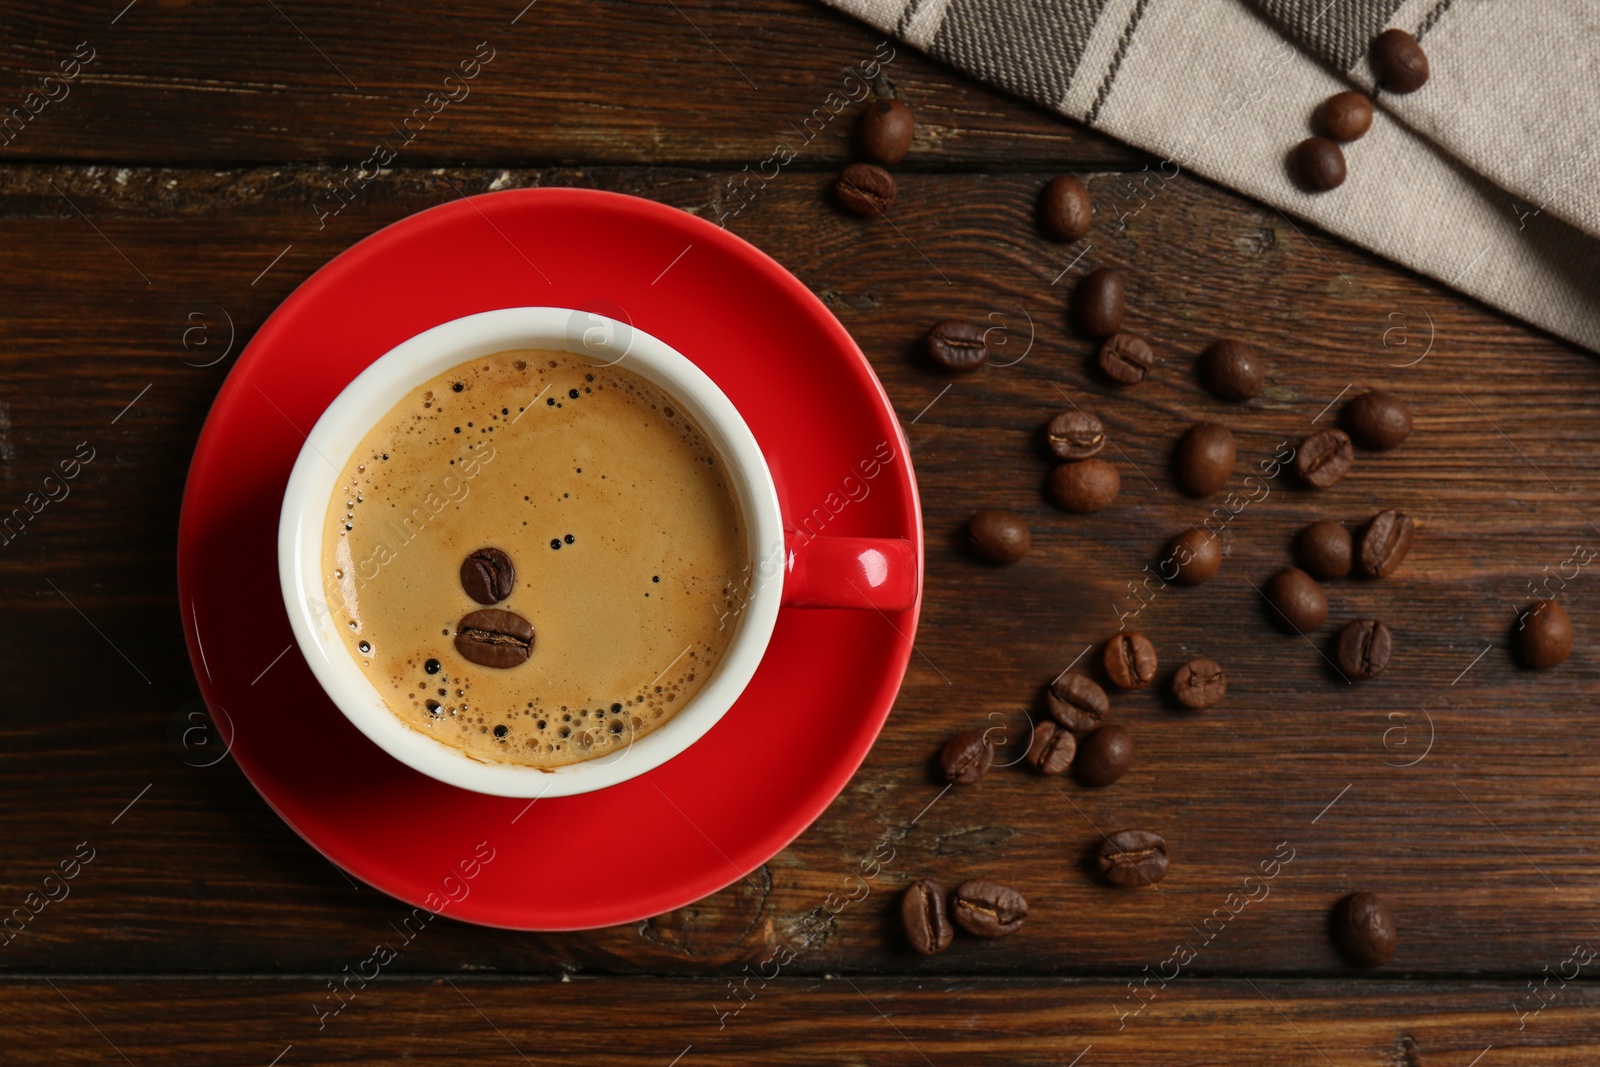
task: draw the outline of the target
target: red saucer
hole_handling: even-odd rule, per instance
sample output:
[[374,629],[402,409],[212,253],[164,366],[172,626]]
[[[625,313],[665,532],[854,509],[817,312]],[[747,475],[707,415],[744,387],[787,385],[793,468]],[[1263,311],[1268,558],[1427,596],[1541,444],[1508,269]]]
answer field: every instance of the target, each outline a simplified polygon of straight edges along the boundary
[[[651,201],[585,189],[515,190],[455,201],[398,222],[348,249],[306,281],[262,326],[223,385],[201,434],[186,485],[179,535],[179,592],[188,647],[200,685],[239,767],[267,801],[307,842],[349,873],[397,898],[462,920],[507,928],[563,931],[631,922],[691,903],[750,873],[801,833],[842,790],[879,733],[905,672],[920,605],[906,612],[783,609],[765,659],[740,701],[690,750],[652,772],[595,794],[530,802],[464,792],[412,771],[374,746],[327,700],[293,643],[277,580],[276,535],[281,497],[305,433],[351,378],[398,342],[444,321],[493,308],[536,305],[578,308],[630,322],[679,350],[713,378],[743,414],[768,459],[790,525],[819,509],[828,534],[906,538],[922,550],[920,511],[904,437],[881,385],[845,329],[799,281],[761,251],[704,220]],[[894,457],[868,482],[860,465],[887,447]]]

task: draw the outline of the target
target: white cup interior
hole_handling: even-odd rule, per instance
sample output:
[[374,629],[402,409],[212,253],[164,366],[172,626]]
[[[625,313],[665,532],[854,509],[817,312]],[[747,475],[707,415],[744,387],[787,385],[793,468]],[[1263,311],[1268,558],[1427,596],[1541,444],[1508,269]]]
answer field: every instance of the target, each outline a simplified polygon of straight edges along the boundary
[[[551,797],[589,792],[635,777],[667,762],[708,732],[743,692],[765,652],[780,604],[784,539],[778,499],[767,464],[749,428],[727,397],[697,366],[665,343],[627,324],[592,313],[549,307],[518,307],[485,312],[443,323],[396,346],[357,376],[328,407],[309,434],[290,475],[280,516],[278,553],[281,586],[295,640],[326,694],[361,732],[396,759],[440,781],[481,793],[517,797]],[[328,608],[322,557],[324,526],[340,472],[367,433],[416,386],[464,362],[512,349],[560,350],[640,374],[668,392],[700,426],[727,465],[746,524],[750,570],[748,588],[728,648],[708,682],[667,721],[620,752],[550,770],[484,762],[411,727],[392,712],[358,665]]]

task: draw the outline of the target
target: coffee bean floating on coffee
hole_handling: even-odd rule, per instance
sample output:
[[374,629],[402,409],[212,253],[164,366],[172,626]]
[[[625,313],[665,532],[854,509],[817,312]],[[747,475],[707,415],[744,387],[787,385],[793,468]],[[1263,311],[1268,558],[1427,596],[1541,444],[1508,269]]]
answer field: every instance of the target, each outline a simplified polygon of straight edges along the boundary
[[1173,473],[1181,489],[1189,495],[1197,497],[1207,496],[1223,487],[1233,472],[1236,461],[1236,447],[1233,434],[1227,427],[1214,423],[1204,422],[1190,427],[1179,440],[1173,454]]
[[1313,124],[1317,131],[1332,140],[1339,142],[1349,142],[1358,139],[1369,130],[1373,116],[1373,107],[1370,99],[1362,93],[1354,90],[1335,94],[1323,102],[1314,113]]
[[1071,175],[1054,178],[1045,187],[1039,199],[1039,219],[1041,227],[1048,237],[1061,242],[1070,242],[1082,238],[1091,229],[1092,207],[1089,191],[1081,180]]
[[1180,667],[1173,677],[1173,693],[1176,699],[1187,708],[1201,710],[1214,706],[1221,701],[1227,690],[1226,675],[1222,667],[1213,659],[1202,657],[1191,660]]
[[954,929],[947,915],[945,891],[939,883],[929,879],[919,879],[906,888],[901,899],[901,919],[906,936],[913,949],[924,955],[934,955],[947,949],[953,940]]
[[995,751],[988,739],[984,730],[971,729],[953,736],[941,750],[941,769],[947,781],[953,784],[968,785],[976,783],[991,769]]
[[480,604],[492,605],[507,598],[515,587],[515,569],[508,555],[498,548],[484,547],[470,554],[462,563],[459,576],[463,589],[471,599]]
[[1115,467],[1105,460],[1096,457],[1059,465],[1048,475],[1046,490],[1051,502],[1066,511],[1077,513],[1092,513],[1104,509],[1114,500],[1120,491],[1120,477]]
[[887,166],[901,162],[908,153],[912,142],[915,125],[912,110],[897,99],[880,99],[868,105],[857,121],[856,138],[859,149],[870,161]]
[[501,669],[515,668],[529,659],[535,638],[532,625],[519,614],[501,609],[488,608],[469,613],[459,621],[454,641],[455,648],[462,657],[479,666]]
[[1296,453],[1293,464],[1296,475],[1309,487],[1317,489],[1328,488],[1342,480],[1352,467],[1354,460],[1354,446],[1348,435],[1340,429],[1325,429],[1304,439]]
[[1365,680],[1374,677],[1383,671],[1390,659],[1392,651],[1392,635],[1390,629],[1380,620],[1363,619],[1351,621],[1341,631],[1336,644],[1336,660],[1340,671],[1352,680]]
[[1531,668],[1542,669],[1557,666],[1569,657],[1573,643],[1573,630],[1570,617],[1564,607],[1555,600],[1534,601],[1519,619],[1519,646],[1523,663]]
[[1031,767],[1043,775],[1063,775],[1072,764],[1077,750],[1077,741],[1073,733],[1051,721],[1045,721],[1035,724],[1026,757]]
[[1331,580],[1345,577],[1351,572],[1353,561],[1353,543],[1351,534],[1340,522],[1333,520],[1320,520],[1303,528],[1296,537],[1294,544],[1295,554],[1302,568],[1318,580]]
[[1369,522],[1362,535],[1357,551],[1357,564],[1363,574],[1371,578],[1387,577],[1397,569],[1408,553],[1414,538],[1415,521],[1403,513],[1391,509],[1379,513]]
[[1370,968],[1381,966],[1393,958],[1397,944],[1396,928],[1381,899],[1375,893],[1357,892],[1346,896],[1335,906],[1333,926],[1338,945],[1345,956],[1355,967]]
[[1260,351],[1253,346],[1233,339],[1224,339],[1216,342],[1202,355],[1198,367],[1201,382],[1208,390],[1221,399],[1233,401],[1248,400],[1260,394],[1264,383],[1265,365]]
[[1119,272],[1110,268],[1099,268],[1086,276],[1076,289],[1073,300],[1073,319],[1078,330],[1090,337],[1109,337],[1121,329],[1126,309],[1124,280]]
[[1271,608],[1269,613],[1279,626],[1289,632],[1308,633],[1320,627],[1326,619],[1328,610],[1326,597],[1320,585],[1306,573],[1296,568],[1284,568],[1271,577],[1262,591]]
[[989,353],[986,329],[980,325],[960,320],[947,320],[934,326],[927,336],[927,351],[932,361],[944,369],[961,372],[975,370],[987,360]]
[[1371,391],[1357,396],[1347,403],[1342,414],[1342,422],[1355,444],[1376,451],[1392,450],[1404,442],[1412,430],[1413,418],[1409,405],[1399,397],[1385,391]]
[[989,509],[976,513],[968,523],[969,542],[976,553],[984,559],[999,564],[1010,564],[1021,560],[1031,548],[1031,537],[1026,521],[1020,516],[1004,510]]
[[1073,765],[1079,781],[1090,787],[1099,788],[1111,785],[1124,776],[1132,764],[1134,748],[1131,733],[1118,723],[1107,723],[1077,742],[1077,755]]
[[1052,454],[1063,460],[1087,459],[1096,455],[1102,450],[1106,442],[1104,427],[1100,419],[1090,412],[1076,408],[1057,414],[1045,428],[1045,441]]
[[1310,193],[1330,191],[1343,183],[1347,173],[1344,155],[1338,143],[1324,136],[1313,136],[1302,141],[1291,150],[1288,157],[1288,168],[1291,179],[1302,191]]
[[1110,710],[1109,700],[1103,688],[1087,676],[1076,672],[1069,671],[1056,678],[1046,694],[1046,706],[1053,719],[1063,728],[1080,737],[1098,728]]
[[1222,555],[1220,538],[1200,528],[1191,528],[1175,536],[1168,545],[1167,550],[1159,569],[1160,576],[1182,585],[1191,586],[1201,584],[1215,575],[1220,567]]
[[1374,39],[1371,49],[1371,62],[1378,85],[1386,91],[1403,94],[1418,91],[1427,81],[1430,73],[1427,56],[1414,36],[1396,27],[1385,31]]
[[1157,653],[1151,641],[1142,632],[1119,633],[1107,641],[1103,651],[1103,664],[1109,678],[1119,688],[1130,690],[1144,687],[1154,680],[1158,667]]
[[1167,874],[1169,862],[1167,844],[1160,835],[1147,830],[1129,829],[1115,832],[1106,836],[1096,849],[1096,866],[1102,877],[1111,884],[1122,887],[1135,887],[1150,886],[1161,881]]
[[1149,344],[1136,335],[1125,332],[1118,332],[1105,339],[1100,346],[1097,359],[1100,370],[1112,381],[1125,385],[1137,384],[1145,379],[1155,364],[1155,355]]
[[988,880],[972,879],[962,883],[950,894],[951,913],[956,923],[969,933],[983,937],[998,937],[1013,933],[1021,927],[1027,916],[1028,908],[1025,898],[1013,889]]
[[874,164],[854,163],[845,167],[836,184],[836,194],[840,203],[846,210],[861,216],[880,216],[886,214],[895,199],[897,191],[893,177],[884,169]]

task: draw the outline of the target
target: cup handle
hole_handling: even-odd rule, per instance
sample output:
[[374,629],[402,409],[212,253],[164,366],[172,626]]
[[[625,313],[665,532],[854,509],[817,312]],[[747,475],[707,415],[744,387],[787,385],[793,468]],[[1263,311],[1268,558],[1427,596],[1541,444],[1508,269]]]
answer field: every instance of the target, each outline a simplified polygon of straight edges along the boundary
[[782,601],[785,606],[808,608],[876,609],[885,612],[910,610],[917,600],[919,563],[913,543],[905,539],[854,537],[812,537],[802,532],[787,535],[785,549],[785,572]]

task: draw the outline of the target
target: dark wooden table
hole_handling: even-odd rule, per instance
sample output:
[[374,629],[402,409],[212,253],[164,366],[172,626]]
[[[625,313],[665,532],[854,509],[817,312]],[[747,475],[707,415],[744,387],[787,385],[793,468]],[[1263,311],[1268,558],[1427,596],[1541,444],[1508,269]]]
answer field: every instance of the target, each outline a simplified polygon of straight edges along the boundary
[[[1593,725],[1600,601],[1600,541],[1600,369],[1593,357],[1205,181],[1182,177],[1153,196],[1128,179],[1149,161],[1132,150],[988,90],[901,48],[874,87],[913,105],[920,123],[891,226],[842,216],[826,190],[849,151],[850,113],[830,122],[728,225],[792,269],[852,331],[882,377],[910,438],[928,529],[926,611],[899,704],[858,776],[813,827],[746,882],[648,922],[587,933],[533,936],[439,921],[321,1028],[312,1003],[392,932],[407,908],[333,869],[276,817],[234,767],[175,741],[198,708],[174,591],[176,524],[186,464],[213,396],[253,329],[318,265],[382,225],[467,191],[564,184],[627,191],[710,217],[730,211],[729,191],[880,46],[870,29],[803,0],[608,4],[241,4],[0,4],[0,110],[15,107],[0,168],[0,504],[38,511],[0,550],[9,697],[0,732],[0,1064],[598,1063],[1585,1065],[1600,1059],[1596,974],[1600,737]],[[1102,792],[1009,769],[942,797],[929,763],[946,735],[996,714],[1020,723],[1045,681],[1116,629],[1120,606],[1173,663],[1204,651],[1230,668],[1228,701],[1206,715],[1178,714],[1153,691],[1117,699],[1140,750],[1132,773]],[[1400,391],[1418,415],[1413,439],[1321,495],[1279,483],[1227,523],[1225,569],[1206,587],[1131,594],[1164,540],[1211,509],[1177,495],[1167,469],[1171,442],[1198,418],[1231,422],[1248,465],[1328,421],[1347,388]],[[1332,623],[1310,641],[1275,633],[1252,588],[1287,560],[1292,531],[1317,516],[1357,521],[1388,505],[1416,514],[1423,528],[1407,565],[1388,581],[1332,586]],[[913,878],[979,875],[1018,886],[1034,909],[1022,934],[922,959],[896,935],[896,893]],[[1068,288],[1092,263],[1124,269],[1135,297],[1131,319],[1162,357],[1152,381],[1122,393],[1098,383],[1060,315]],[[1106,417],[1125,491],[1110,511],[1074,518],[1048,506],[1034,433],[1065,393]],[[465,100],[452,104],[339,214],[318,220],[339,182],[482,41],[495,51]],[[1175,864],[1158,890],[1117,892],[1092,883],[1080,860],[1101,829],[1141,823],[1167,834]],[[1364,974],[1343,964],[1327,935],[1329,905],[1354,888],[1382,892],[1402,932],[1393,964]],[[946,315],[1003,323],[1018,363],[951,380],[914,357],[925,329]],[[1566,666],[1535,675],[1510,655],[1513,613],[1546,578],[1572,612],[1580,639]],[[1250,338],[1272,354],[1267,391],[1244,407],[1216,403],[1193,382],[1193,355],[1223,333]],[[1334,678],[1321,655],[1336,623],[1365,614],[1391,623],[1399,650],[1387,675],[1356,687]],[[1045,179],[1070,170],[1087,179],[1098,208],[1090,255],[1039,237],[1032,204]],[[885,835],[898,843],[894,862],[773,979],[751,978]],[[990,505],[1031,516],[1033,554],[1007,570],[981,566],[959,549],[961,523]],[[1231,915],[1228,894],[1283,849],[1293,851],[1264,898]],[[1157,979],[1180,941],[1198,949],[1176,978]],[[92,453],[66,486],[48,475]]]

